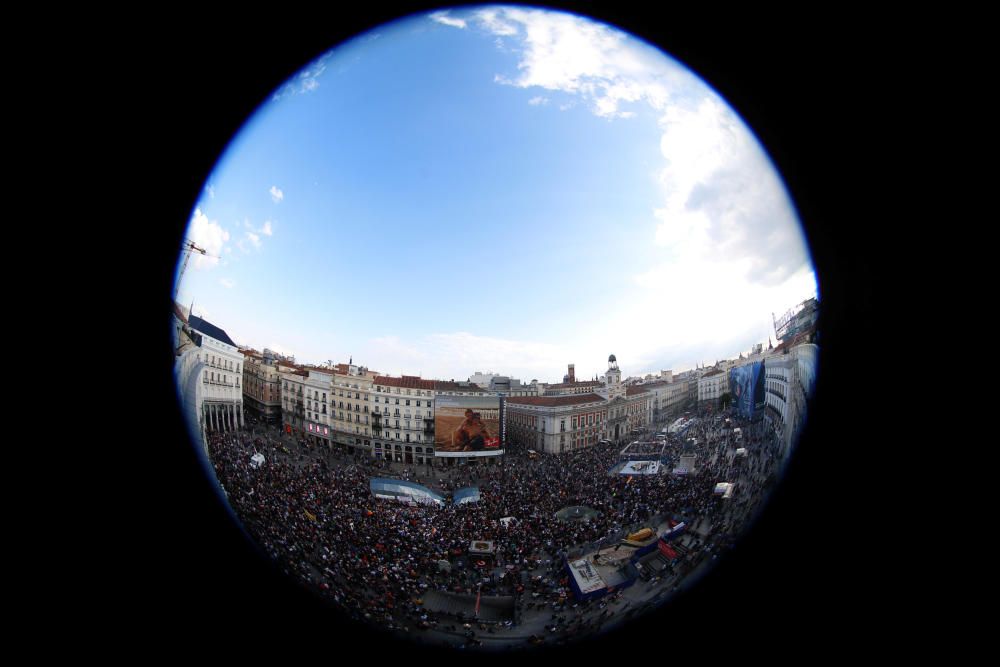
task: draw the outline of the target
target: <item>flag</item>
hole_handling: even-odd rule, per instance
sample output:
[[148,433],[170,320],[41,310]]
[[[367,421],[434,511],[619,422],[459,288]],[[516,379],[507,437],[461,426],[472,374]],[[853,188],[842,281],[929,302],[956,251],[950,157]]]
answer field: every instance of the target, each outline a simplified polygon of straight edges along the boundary
[[475,608],[475,616],[478,617],[480,604],[481,592],[481,585],[477,591],[477,596]]
[[315,522],[316,520],[316,516],[308,511],[309,510],[304,510],[304,513],[307,518],[311,521]]

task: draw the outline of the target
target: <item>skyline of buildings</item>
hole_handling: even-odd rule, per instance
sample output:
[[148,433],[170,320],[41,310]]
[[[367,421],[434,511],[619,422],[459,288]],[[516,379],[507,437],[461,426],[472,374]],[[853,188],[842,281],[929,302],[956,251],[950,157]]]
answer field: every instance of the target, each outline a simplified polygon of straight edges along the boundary
[[435,409],[437,396],[504,397],[507,442],[551,454],[592,446],[606,439],[618,443],[632,438],[639,429],[663,423],[697,407],[722,407],[732,369],[768,360],[766,386],[767,415],[789,444],[802,421],[815,373],[815,322],[776,345],[756,344],[745,354],[675,373],[671,370],[623,379],[615,354],[609,355],[607,371],[590,379],[577,378],[575,362],[568,363],[561,382],[523,381],[496,373],[476,371],[466,380],[424,378],[420,376],[384,374],[354,362],[313,364],[296,362],[294,357],[238,346],[224,329],[202,318],[191,316],[175,301],[174,308],[177,383],[187,419],[197,425],[201,437],[215,430],[233,430],[245,426],[244,409],[250,409],[259,419],[301,436],[312,444],[406,464],[429,464],[435,460]]

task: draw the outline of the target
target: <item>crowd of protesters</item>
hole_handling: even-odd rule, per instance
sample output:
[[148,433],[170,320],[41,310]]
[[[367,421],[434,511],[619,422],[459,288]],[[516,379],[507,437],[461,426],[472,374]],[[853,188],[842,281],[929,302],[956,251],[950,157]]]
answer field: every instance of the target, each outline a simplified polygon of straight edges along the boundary
[[[550,614],[549,631],[594,629],[613,615],[620,596],[582,604],[572,598],[564,564],[567,557],[578,557],[582,545],[612,544],[630,531],[667,516],[698,527],[675,574],[679,577],[728,546],[776,478],[778,446],[765,422],[750,423],[729,413],[699,418],[683,434],[667,436],[666,474],[627,476],[613,473],[623,444],[601,444],[587,449],[529,458],[524,449],[509,447],[499,465],[468,465],[437,469],[379,470],[389,464],[367,459],[352,460],[267,427],[254,426],[253,431],[209,435],[209,458],[234,510],[249,533],[285,572],[352,614],[392,630],[437,629],[463,631],[461,620],[436,617],[423,607],[423,598],[430,589],[452,593],[515,596],[521,614]],[[480,486],[479,503],[412,506],[374,497],[368,483],[373,476],[404,477],[446,495],[463,486]],[[585,521],[561,521],[553,517],[561,508],[583,505],[598,513]],[[669,472],[681,453],[696,454],[696,471],[690,475],[674,475]],[[467,552],[472,541],[493,541],[495,557],[483,561]],[[713,492],[717,481],[736,482],[732,497],[724,500]],[[264,454],[266,463],[256,468],[250,457],[257,452]],[[475,641],[471,626],[464,629],[469,641]],[[734,456],[738,447],[746,448],[746,457]],[[499,520],[514,517],[505,527]]]

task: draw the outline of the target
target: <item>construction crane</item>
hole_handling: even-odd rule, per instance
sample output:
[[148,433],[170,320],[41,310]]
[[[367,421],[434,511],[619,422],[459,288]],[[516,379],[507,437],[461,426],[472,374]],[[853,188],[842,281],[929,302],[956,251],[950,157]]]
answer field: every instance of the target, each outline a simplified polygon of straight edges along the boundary
[[182,248],[182,253],[185,255],[175,284],[175,291],[178,289],[192,253],[196,252],[204,256],[218,258],[218,256],[212,255],[189,239],[185,239]]

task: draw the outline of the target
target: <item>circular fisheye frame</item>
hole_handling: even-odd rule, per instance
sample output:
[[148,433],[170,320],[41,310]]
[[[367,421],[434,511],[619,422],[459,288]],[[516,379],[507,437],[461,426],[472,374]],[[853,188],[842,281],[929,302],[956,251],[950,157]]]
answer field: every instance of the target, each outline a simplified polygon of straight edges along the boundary
[[805,420],[817,366],[818,287],[805,236],[780,176],[750,129],[713,89],[671,57],[622,31],[577,15],[518,5],[441,10],[386,24],[323,54],[274,91],[231,143],[210,174],[191,215],[178,263],[174,297],[175,371],[182,413],[221,497],[249,537],[294,581],[357,620],[421,643],[491,649],[526,648],[595,637],[661,605],[697,579],[745,533],[781,476]]

